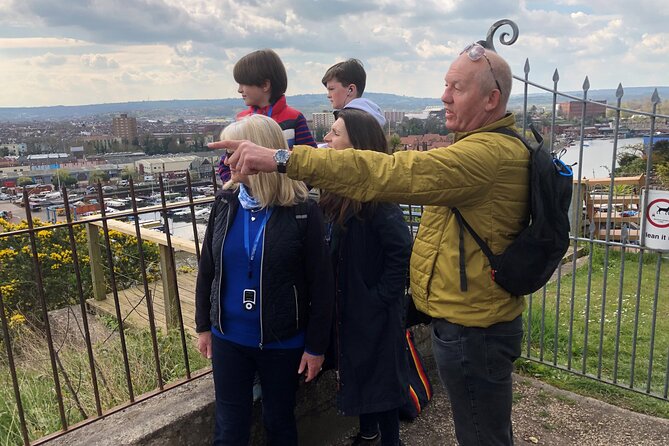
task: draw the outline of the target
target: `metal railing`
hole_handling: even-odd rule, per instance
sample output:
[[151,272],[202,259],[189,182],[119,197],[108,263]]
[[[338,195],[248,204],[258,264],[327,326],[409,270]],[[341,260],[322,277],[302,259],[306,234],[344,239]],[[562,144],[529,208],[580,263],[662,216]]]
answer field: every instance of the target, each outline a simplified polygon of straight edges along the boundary
[[[177,253],[187,253],[187,263],[196,264],[200,254],[199,238],[204,234],[196,219],[196,205],[210,205],[214,197],[194,198],[190,175],[184,188],[188,201],[168,203],[163,178],[159,178],[160,199],[157,204],[141,207],[132,180],[126,192],[131,209],[111,213],[106,204],[112,198],[104,195],[99,184],[96,198],[100,206],[100,214],[74,220],[68,190],[62,187],[62,203],[58,205],[66,220],[47,224],[34,217],[28,191],[23,191],[24,223],[15,224],[5,223],[0,236],[0,268],[4,269],[0,286],[0,317],[6,361],[0,361],[0,376],[13,395],[4,394],[4,400],[14,398],[16,420],[3,428],[3,437],[13,444],[39,444],[189,380],[203,373],[193,373],[194,356],[192,323],[184,323],[181,292],[193,294],[194,280],[182,285],[183,275],[177,278],[177,271],[185,259],[176,260]],[[112,300],[108,314],[103,317],[109,327],[102,338],[94,341],[89,311],[99,311],[104,300]],[[177,220],[169,215],[179,209],[188,210],[185,220],[191,220],[192,240],[172,236]],[[144,228],[142,217],[160,215],[164,232],[157,232]],[[55,309],[68,314],[65,329],[54,329]],[[129,321],[138,314],[145,320],[143,329],[134,320],[131,331]],[[152,288],[162,288],[162,295],[154,295]],[[128,304],[132,293],[136,295],[136,303]],[[216,190],[216,181],[212,174],[211,189]]]
[[[656,88],[650,98],[651,111],[635,110],[623,107],[624,88],[618,84],[615,105],[603,104],[589,99],[590,83],[588,77],[584,79],[581,98],[558,90],[559,74],[555,69],[552,87],[545,87],[529,79],[530,64],[527,58],[524,67],[524,77],[513,77],[523,83],[524,95],[521,124],[525,134],[531,118],[528,114],[529,87],[552,95],[549,132],[550,150],[559,153],[563,148],[556,143],[557,129],[557,106],[560,99],[577,102],[581,109],[577,142],[578,158],[570,220],[572,229],[570,257],[573,261],[558,268],[556,279],[540,292],[528,296],[525,316],[526,328],[524,358],[667,401],[669,382],[669,327],[666,321],[669,310],[666,273],[661,273],[669,265],[669,257],[666,250],[648,247],[646,243],[648,218],[638,218],[645,213],[650,213],[648,192],[656,188],[652,182],[655,131],[659,122],[669,123],[669,115],[658,113],[660,98]],[[612,149],[608,181],[597,181],[583,179],[583,154],[588,148],[585,130],[589,107],[603,107],[612,116]],[[630,186],[628,179],[615,178],[619,155],[622,112],[646,117],[649,140],[645,148],[645,172],[634,180],[637,184]],[[606,206],[601,206],[598,214],[606,222],[598,227],[592,203],[594,193],[606,199]],[[627,211],[634,216],[626,218],[622,206],[636,201]],[[593,190],[593,186],[605,184],[603,190]],[[621,228],[617,230],[618,221],[623,221]],[[613,293],[615,302],[608,301]],[[493,30],[488,37],[492,40]]]

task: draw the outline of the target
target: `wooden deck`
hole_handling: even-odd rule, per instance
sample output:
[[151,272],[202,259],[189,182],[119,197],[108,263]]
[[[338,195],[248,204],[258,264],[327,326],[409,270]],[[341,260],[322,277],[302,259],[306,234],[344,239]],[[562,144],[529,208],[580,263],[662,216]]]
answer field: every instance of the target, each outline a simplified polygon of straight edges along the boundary
[[[138,328],[149,328],[149,323],[147,303],[143,284],[123,290],[118,290],[118,295],[122,316],[126,325]],[[180,273],[176,276],[184,326],[190,334],[195,335],[195,323],[194,319],[195,307],[195,284],[197,272]],[[162,281],[149,282],[149,288],[153,301],[153,305],[156,328],[166,329],[166,320]],[[90,312],[97,314],[104,314],[116,318],[116,313],[113,293],[109,293],[104,300],[89,299],[87,303]]]

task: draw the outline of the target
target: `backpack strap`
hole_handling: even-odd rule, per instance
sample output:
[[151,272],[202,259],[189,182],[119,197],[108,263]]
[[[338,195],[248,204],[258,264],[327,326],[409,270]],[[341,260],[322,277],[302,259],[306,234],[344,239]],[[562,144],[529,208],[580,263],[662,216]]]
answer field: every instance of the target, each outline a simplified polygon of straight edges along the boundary
[[465,262],[464,243],[464,229],[466,228],[488,259],[491,265],[493,276],[496,268],[496,263],[494,255],[486,243],[476,232],[463,217],[460,211],[456,208],[451,208],[459,224],[459,258],[460,280],[460,285],[461,291],[466,292],[467,290],[466,266]]
[[[519,139],[531,153],[536,150],[530,145],[526,139],[512,129],[508,127],[501,127],[488,131],[490,132],[499,133]],[[538,148],[542,146],[544,141],[542,136],[536,129],[532,123],[530,122],[529,127],[532,132],[534,137],[538,144]]]
[[[454,207],[451,209],[457,219],[459,226],[459,258],[460,280],[460,288],[462,292],[466,292],[468,288],[467,286],[466,267],[464,247],[464,229],[466,228],[490,262],[493,281],[497,264],[495,256],[487,244],[476,232],[469,224],[458,209]],[[507,127],[500,127],[489,131],[490,132],[499,133],[519,139],[532,154],[533,150],[526,140],[513,130]],[[530,127],[535,137],[540,144],[543,140],[531,124]]]

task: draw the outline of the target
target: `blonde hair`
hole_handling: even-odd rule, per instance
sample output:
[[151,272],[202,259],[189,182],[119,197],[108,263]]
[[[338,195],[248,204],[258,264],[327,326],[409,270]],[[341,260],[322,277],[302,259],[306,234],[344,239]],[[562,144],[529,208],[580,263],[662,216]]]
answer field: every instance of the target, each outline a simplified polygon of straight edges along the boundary
[[[307,200],[308,192],[306,185],[302,182],[290,179],[287,175],[276,172],[268,173],[261,172],[256,175],[249,175],[249,185],[255,198],[263,207],[274,206],[291,206]],[[262,146],[278,149],[289,149],[281,128],[274,120],[264,115],[256,114],[245,117],[229,125],[222,131],[220,136],[221,140],[226,139],[245,139]],[[227,190],[237,188],[238,184],[231,180],[222,187]]]

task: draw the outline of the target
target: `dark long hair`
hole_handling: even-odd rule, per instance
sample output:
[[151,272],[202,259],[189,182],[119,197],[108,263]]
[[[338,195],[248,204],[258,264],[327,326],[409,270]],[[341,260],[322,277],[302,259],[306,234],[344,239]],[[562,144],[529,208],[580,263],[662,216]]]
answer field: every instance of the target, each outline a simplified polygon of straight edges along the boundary
[[[344,123],[350,140],[353,147],[359,150],[370,150],[384,153],[388,153],[388,142],[381,126],[371,114],[361,110],[349,108],[344,108],[338,112],[337,118],[341,118]],[[363,219],[373,213],[376,207],[376,202],[363,203],[325,191],[321,194],[320,205],[327,220],[343,225],[350,208],[354,216]]]

